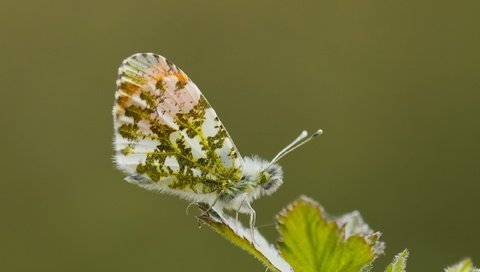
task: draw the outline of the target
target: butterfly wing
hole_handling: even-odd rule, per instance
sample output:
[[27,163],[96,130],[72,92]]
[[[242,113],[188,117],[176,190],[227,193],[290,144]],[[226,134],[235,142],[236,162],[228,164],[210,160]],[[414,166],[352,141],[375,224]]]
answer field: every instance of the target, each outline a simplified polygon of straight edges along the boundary
[[185,73],[163,57],[155,54],[136,54],[123,61],[120,67],[113,111],[115,135],[114,144],[116,153],[115,160],[118,167],[129,175],[128,181],[150,189],[164,191],[189,197],[183,193],[207,194],[218,192],[228,183],[240,180],[243,161],[232,140],[215,112],[195,84],[187,77]]

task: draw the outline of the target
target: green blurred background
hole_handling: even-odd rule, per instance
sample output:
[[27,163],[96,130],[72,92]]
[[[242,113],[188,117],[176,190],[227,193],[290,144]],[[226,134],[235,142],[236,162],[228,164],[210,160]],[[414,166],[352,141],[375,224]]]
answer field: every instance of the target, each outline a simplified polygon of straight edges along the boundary
[[375,262],[376,271],[381,271],[394,255],[405,248],[410,248],[409,271],[436,271],[467,256],[480,265],[479,201],[480,183],[480,76],[480,1],[274,1],[90,1],[2,1],[0,5],[1,57],[0,75],[2,94],[0,101],[2,181],[0,185],[0,271],[265,271],[258,262],[206,228],[199,229],[193,217],[184,214],[187,203],[172,197],[152,193],[123,182],[123,175],[112,166],[112,108],[117,68],[124,58],[135,52],[154,52],[164,55],[184,70],[197,84],[213,105],[244,155],[257,154],[270,159],[303,129],[324,128],[325,134],[282,160],[286,182],[277,193],[254,202],[262,232],[275,239],[274,216],[282,207],[302,194],[315,198],[333,215],[358,209],[373,229],[381,231],[387,244],[386,254]]

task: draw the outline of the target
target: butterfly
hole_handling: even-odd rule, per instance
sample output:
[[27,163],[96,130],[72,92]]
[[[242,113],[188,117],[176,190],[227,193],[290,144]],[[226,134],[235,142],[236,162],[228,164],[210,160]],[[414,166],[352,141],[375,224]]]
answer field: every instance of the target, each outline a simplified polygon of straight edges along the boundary
[[113,108],[115,163],[119,169],[127,174],[126,181],[147,189],[177,196],[192,202],[206,204],[217,211],[230,210],[250,215],[250,225],[254,226],[255,212],[251,205],[252,201],[263,195],[269,195],[276,191],[283,182],[283,174],[281,166],[276,163],[281,157],[323,132],[319,130],[308,137],[307,131],[303,131],[295,140],[281,151],[270,162],[256,156],[242,157],[235,146],[230,136],[214,110],[197,87],[184,72],[162,56],[150,53],[133,54],[123,61],[118,71],[117,89],[115,95],[115,103]]

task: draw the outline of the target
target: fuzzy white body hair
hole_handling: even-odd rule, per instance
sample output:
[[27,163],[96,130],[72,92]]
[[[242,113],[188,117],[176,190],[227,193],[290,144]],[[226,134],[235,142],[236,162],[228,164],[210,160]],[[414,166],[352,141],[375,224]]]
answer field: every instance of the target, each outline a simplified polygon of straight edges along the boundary
[[245,157],[242,172],[242,177],[240,181],[232,185],[235,188],[239,188],[240,193],[231,199],[224,200],[220,199],[215,206],[216,208],[232,210],[249,214],[253,212],[250,203],[263,195],[269,195],[276,191],[283,182],[283,172],[281,167],[277,164],[271,164],[270,162],[253,155],[252,157]]

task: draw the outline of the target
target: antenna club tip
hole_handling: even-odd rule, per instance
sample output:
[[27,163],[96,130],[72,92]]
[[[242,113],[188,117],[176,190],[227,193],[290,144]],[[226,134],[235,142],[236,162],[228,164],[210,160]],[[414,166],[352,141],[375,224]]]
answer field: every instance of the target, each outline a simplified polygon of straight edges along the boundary
[[322,129],[318,129],[312,136],[318,136],[323,134],[323,130]]

